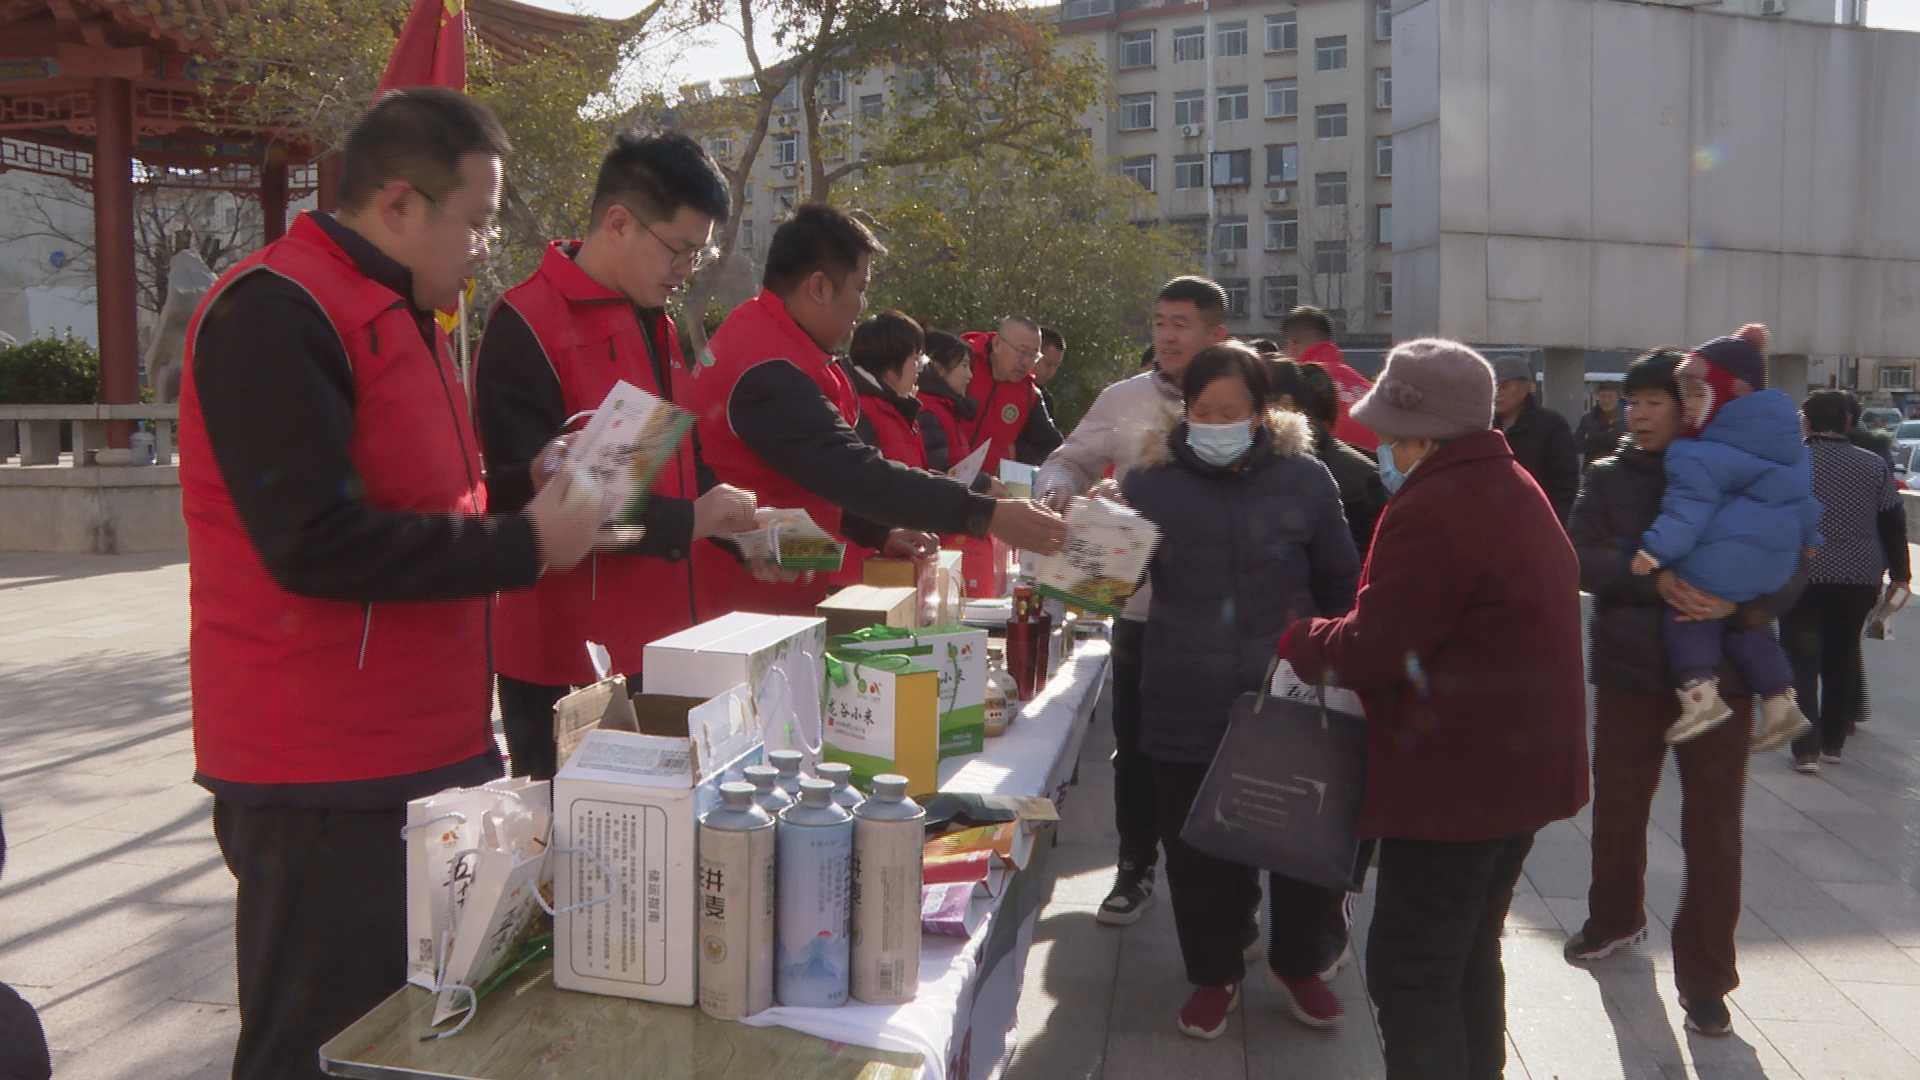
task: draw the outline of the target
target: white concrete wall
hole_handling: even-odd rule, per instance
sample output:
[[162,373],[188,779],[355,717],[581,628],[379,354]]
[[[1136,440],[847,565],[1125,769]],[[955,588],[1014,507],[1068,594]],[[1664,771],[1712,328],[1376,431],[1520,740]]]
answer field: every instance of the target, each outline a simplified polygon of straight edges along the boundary
[[1396,279],[1401,294],[1395,336],[1437,333],[1479,342],[1620,348],[1693,343],[1751,320],[1771,323],[1780,353],[1903,356],[1920,351],[1920,35],[1734,16],[1605,0],[1414,0],[1396,13]]

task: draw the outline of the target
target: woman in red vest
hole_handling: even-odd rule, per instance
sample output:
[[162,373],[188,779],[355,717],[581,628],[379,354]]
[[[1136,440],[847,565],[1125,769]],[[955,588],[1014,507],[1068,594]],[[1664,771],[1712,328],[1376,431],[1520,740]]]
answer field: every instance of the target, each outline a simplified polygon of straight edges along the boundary
[[939,331],[926,333],[924,349],[928,362],[917,375],[917,397],[925,414],[920,425],[929,468],[946,472],[966,458],[974,447],[968,434],[980,404],[967,393],[972,377],[972,353],[968,344],[954,335]]
[[[854,428],[862,441],[878,450],[887,460],[919,469],[928,469],[928,459],[920,428],[922,407],[913,394],[923,357],[924,334],[917,321],[895,309],[870,318],[855,329],[843,365],[860,401],[859,416]],[[840,585],[861,581],[863,560],[876,552],[871,548],[850,544],[842,571],[833,580]],[[928,534],[918,542],[921,548],[936,548],[938,540]]]

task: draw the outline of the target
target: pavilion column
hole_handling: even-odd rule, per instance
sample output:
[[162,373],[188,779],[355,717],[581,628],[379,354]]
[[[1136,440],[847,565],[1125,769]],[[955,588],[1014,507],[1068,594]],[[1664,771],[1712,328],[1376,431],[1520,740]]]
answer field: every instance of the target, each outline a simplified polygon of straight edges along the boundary
[[[139,379],[132,166],[132,86],[125,78],[101,77],[94,82],[95,139],[93,171],[96,277],[100,371],[100,400],[106,404],[138,404]],[[109,445],[118,448],[128,447],[133,422],[120,420],[109,427]]]
[[264,242],[271,243],[285,235],[287,218],[288,166],[283,162],[267,162],[260,171],[260,200],[263,218]]
[[319,159],[317,166],[317,181],[316,204],[319,211],[325,213],[331,213],[337,210],[339,185],[341,178],[343,159],[341,153],[333,152]]

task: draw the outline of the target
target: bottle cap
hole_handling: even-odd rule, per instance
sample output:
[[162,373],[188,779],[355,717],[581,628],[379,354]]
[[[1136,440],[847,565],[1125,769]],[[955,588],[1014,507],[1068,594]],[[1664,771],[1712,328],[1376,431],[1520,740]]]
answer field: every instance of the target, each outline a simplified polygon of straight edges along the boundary
[[834,786],[832,782],[814,777],[805,777],[800,780],[800,802],[810,805],[830,805]]
[[850,764],[842,762],[823,762],[815,768],[816,775],[821,779],[831,782],[837,787],[849,784],[851,779],[852,768]]
[[753,805],[753,796],[757,788],[754,784],[741,781],[731,781],[720,784],[719,789],[723,806],[734,809],[743,809]]
[[780,775],[790,775],[798,772],[804,756],[799,751],[791,750],[776,750],[768,753],[767,758]]
[[906,798],[908,778],[897,774],[881,774],[874,777],[872,785],[872,797],[877,800],[886,801],[901,800]]
[[777,769],[766,765],[754,765],[744,768],[743,774],[754,789],[762,791],[771,790],[775,784],[779,775]]

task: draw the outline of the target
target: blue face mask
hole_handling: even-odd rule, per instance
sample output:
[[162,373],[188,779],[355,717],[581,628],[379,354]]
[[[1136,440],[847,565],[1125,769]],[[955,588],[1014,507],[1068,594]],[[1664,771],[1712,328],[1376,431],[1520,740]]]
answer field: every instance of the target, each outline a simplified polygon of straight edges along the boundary
[[1407,479],[1407,474],[1399,469],[1392,453],[1393,443],[1382,443],[1378,448],[1378,471],[1384,485],[1390,494],[1397,492]]
[[1246,421],[1224,424],[1202,424],[1188,421],[1187,444],[1201,460],[1213,465],[1223,467],[1230,466],[1246,453],[1252,442],[1251,421]]

